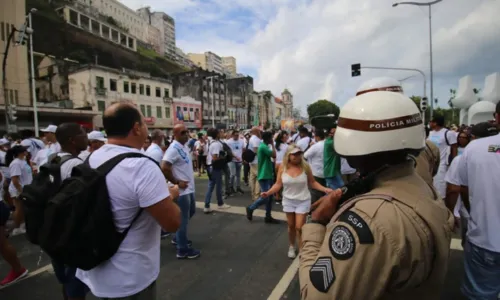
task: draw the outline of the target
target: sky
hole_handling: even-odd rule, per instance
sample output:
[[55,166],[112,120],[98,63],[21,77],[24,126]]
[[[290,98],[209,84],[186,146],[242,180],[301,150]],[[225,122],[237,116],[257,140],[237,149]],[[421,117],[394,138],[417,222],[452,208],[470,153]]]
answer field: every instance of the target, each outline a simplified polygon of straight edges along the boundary
[[[374,77],[387,76],[400,80],[408,78],[402,82],[405,94],[421,96],[423,92],[424,78],[416,72],[363,69],[360,77],[351,78],[351,64],[358,63],[362,66],[401,68],[414,68],[422,70],[427,75],[427,94],[430,99],[429,8],[409,5],[392,6],[393,0],[119,0],[133,9],[149,6],[155,11],[162,11],[174,17],[176,22],[177,46],[186,52],[198,53],[211,51],[221,56],[234,56],[237,61],[238,72],[253,76],[255,90],[270,90],[278,97],[286,87],[294,94],[294,107],[300,107],[305,116],[306,106],[320,99],[326,99],[341,106],[355,94],[358,87],[365,81]],[[486,75],[500,71],[500,0],[444,0],[432,7],[433,71],[434,95],[440,107],[447,107],[451,89],[456,89],[460,78],[467,75],[472,76],[475,88],[482,89]],[[414,0],[421,3],[428,0]]]

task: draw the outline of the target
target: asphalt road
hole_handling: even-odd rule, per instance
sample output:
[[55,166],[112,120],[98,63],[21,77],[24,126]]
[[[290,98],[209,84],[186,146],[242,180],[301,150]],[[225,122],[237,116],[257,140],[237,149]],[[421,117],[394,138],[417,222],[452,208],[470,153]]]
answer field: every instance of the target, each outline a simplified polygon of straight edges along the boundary
[[[257,217],[250,224],[244,216],[244,207],[251,203],[249,195],[231,197],[225,201],[234,207],[226,212],[216,211],[206,216],[199,208],[189,227],[189,237],[193,240],[194,246],[203,252],[198,260],[176,260],[175,249],[168,238],[162,242],[161,271],[157,283],[158,299],[223,299],[254,300],[267,299],[271,294],[276,295],[276,291],[282,290],[275,299],[300,299],[297,276],[284,276],[292,263],[287,257],[287,235],[286,224],[274,225],[264,224],[262,217]],[[49,258],[36,247],[28,243],[23,235],[10,238],[23,263],[32,272],[27,278],[10,286],[0,288],[0,300],[61,300],[60,288],[51,269]],[[453,250],[451,254],[448,274],[443,299],[467,299],[460,295],[459,286],[463,272],[462,250]],[[197,206],[201,209],[208,183],[205,179],[196,179],[196,194]],[[3,260],[0,260],[0,277],[5,276],[9,269]],[[282,218],[280,205],[275,205],[274,209],[276,218]],[[216,200],[213,196],[212,202],[215,208]],[[97,299],[90,295],[86,299]],[[249,188],[242,187],[245,191]]]

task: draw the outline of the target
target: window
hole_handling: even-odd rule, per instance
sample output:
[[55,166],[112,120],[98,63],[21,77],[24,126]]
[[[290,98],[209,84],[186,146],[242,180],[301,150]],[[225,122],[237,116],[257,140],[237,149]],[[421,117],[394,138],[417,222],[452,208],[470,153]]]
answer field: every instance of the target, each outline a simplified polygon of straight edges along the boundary
[[111,79],[109,80],[110,90],[113,91],[117,91],[117,83],[116,79]]
[[132,94],[136,94],[136,83],[131,83],[131,92]]
[[141,103],[140,107],[141,113],[144,115],[142,116],[146,116],[145,105],[142,105]]
[[170,97],[169,94],[169,89],[165,88],[164,91],[164,96],[165,98],[169,98]]
[[170,107],[165,107],[165,118],[168,119],[170,118]]
[[101,100],[97,101],[98,107],[98,111],[100,112],[104,112],[106,107],[105,101],[99,101]]
[[123,90],[124,88],[124,93],[129,93],[129,82],[125,81],[124,80]]
[[149,85],[146,85],[146,96],[150,96],[151,94],[151,90]]
[[155,93],[156,97],[161,98],[161,89],[158,87],[155,88]]
[[152,116],[151,107],[150,105],[147,105],[146,109],[147,107],[147,117],[151,117]]
[[144,95],[144,86],[145,85],[141,84],[139,86],[139,93],[140,95]]
[[18,92],[18,90],[14,90],[14,101],[15,105],[19,105]]
[[157,113],[156,111],[157,115],[157,118],[160,118],[161,120],[162,116],[162,107],[158,106],[157,108],[156,106]]
[[14,101],[14,92],[13,90],[9,90],[10,98],[9,96],[10,102],[10,104],[15,104]]
[[99,76],[96,76],[96,87],[102,89],[104,88],[104,78]]
[[5,35],[5,26],[4,22],[0,22],[1,38],[2,41],[5,41],[6,36]]

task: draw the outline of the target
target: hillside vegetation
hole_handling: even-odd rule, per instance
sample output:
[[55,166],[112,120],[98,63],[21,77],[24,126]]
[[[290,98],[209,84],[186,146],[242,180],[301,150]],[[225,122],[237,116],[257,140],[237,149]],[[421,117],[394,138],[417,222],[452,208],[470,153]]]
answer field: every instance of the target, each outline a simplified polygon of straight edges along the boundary
[[52,0],[50,4],[45,0],[26,0],[26,9],[29,10],[34,7],[38,10],[33,16],[33,23],[34,33],[33,37],[34,51],[49,55],[53,55],[59,58],[68,58],[79,61],[81,64],[94,63],[97,61],[99,65],[120,69],[122,68],[131,69],[147,72],[156,77],[168,77],[169,74],[186,71],[187,69],[160,56],[154,56],[150,52],[141,50],[136,52],[127,49],[86,31],[68,24],[60,17],[57,14],[54,9],[72,1],[56,0]]

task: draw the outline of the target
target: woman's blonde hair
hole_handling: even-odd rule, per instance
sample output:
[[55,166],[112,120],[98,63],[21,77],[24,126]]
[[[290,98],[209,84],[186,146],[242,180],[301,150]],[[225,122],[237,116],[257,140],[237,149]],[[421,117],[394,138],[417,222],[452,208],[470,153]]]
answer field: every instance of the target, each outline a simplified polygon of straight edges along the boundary
[[[287,170],[289,162],[289,157],[292,150],[296,148],[301,150],[299,151],[303,152],[302,151],[296,144],[291,144],[287,149],[282,162],[281,167],[281,169],[284,173]],[[300,161],[299,167],[306,173],[310,171],[310,167],[308,163],[305,160],[303,156],[301,158],[301,163]]]

